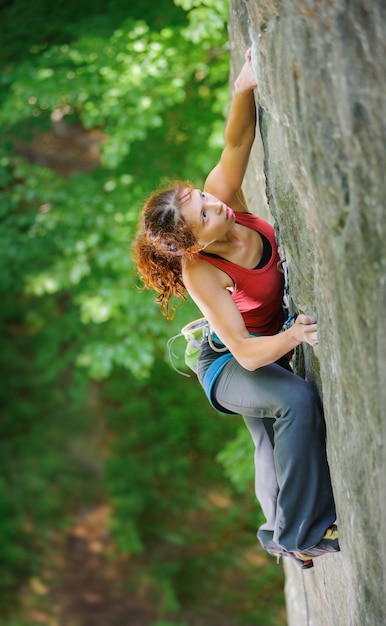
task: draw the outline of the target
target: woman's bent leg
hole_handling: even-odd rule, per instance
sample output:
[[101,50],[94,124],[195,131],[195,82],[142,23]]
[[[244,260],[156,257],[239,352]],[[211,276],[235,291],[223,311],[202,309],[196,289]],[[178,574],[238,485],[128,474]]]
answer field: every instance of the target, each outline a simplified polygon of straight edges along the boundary
[[[276,507],[273,541],[287,551],[303,551],[319,543],[328,527],[335,521],[335,508],[325,447],[325,423],[318,394],[312,385],[275,363],[251,372],[242,368],[233,358],[224,368],[216,383],[215,394],[217,402],[225,408],[243,416],[259,449],[263,455],[263,459],[258,461],[256,468],[256,484],[259,491],[258,497],[267,518],[268,525],[272,526],[272,512]],[[273,457],[269,452],[268,443],[261,428],[253,420],[268,417],[275,418]],[[275,469],[278,489],[276,496],[272,474]],[[265,483],[260,473],[271,478]]]

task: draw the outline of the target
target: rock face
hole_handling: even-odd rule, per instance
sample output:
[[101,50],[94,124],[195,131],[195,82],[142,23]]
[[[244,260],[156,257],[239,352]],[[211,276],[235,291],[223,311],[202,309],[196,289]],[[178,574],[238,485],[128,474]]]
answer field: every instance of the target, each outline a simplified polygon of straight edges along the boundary
[[252,156],[246,191],[253,211],[264,215],[266,200],[260,192],[262,184],[261,161],[263,153],[267,203],[279,231],[289,265],[292,293],[299,311],[317,315],[320,343],[317,352],[304,349],[302,371],[318,386],[325,405],[328,451],[337,508],[341,553],[316,559],[313,570],[300,571],[294,563],[285,563],[288,618],[289,626],[381,626],[386,623],[386,453],[386,158],[385,154],[386,124],[386,2],[378,0],[232,0],[230,32],[232,60],[239,68],[244,51],[252,42],[254,67],[259,81],[260,123],[263,149]]

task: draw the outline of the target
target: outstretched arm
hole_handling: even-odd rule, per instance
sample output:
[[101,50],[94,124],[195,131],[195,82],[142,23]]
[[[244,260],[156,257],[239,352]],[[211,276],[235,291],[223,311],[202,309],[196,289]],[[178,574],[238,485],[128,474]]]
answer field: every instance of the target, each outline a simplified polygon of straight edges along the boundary
[[257,85],[251,62],[251,54],[248,50],[244,65],[234,84],[234,91],[225,131],[225,146],[219,162],[208,176],[205,185],[206,190],[212,193],[237,210],[246,210],[241,201],[240,191],[248,163],[251,149],[255,138],[256,116],[256,109],[254,91]]

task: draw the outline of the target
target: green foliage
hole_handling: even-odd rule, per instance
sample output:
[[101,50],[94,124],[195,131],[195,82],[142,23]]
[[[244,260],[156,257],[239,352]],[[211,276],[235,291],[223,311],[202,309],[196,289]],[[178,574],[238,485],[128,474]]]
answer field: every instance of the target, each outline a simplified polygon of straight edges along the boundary
[[[54,520],[60,520],[71,501],[74,505],[88,474],[101,471],[71,449],[83,442],[82,436],[63,437],[64,432],[78,431],[82,423],[87,433],[93,413],[85,407],[91,388],[90,378],[103,379],[122,366],[140,380],[150,375],[155,359],[165,355],[166,338],[188,320],[188,308],[172,326],[162,318],[153,303],[154,295],[140,290],[129,252],[141,204],[148,191],[167,175],[202,177],[219,148],[215,140],[208,151],[207,142],[225,100],[228,59],[225,49],[225,14],[221,6],[222,24],[211,44],[206,34],[202,45],[191,46],[185,13],[165,0],[156,7],[139,7],[134,3],[57,3],[50,19],[51,5],[41,0],[32,7],[23,0],[19,0],[2,8],[2,73],[0,118],[3,130],[1,150],[0,262],[5,271],[0,276],[2,346],[1,363],[3,373],[1,443],[3,511],[0,533],[5,571],[1,582],[3,590],[9,589],[34,566],[28,551]],[[16,142],[49,127],[51,116],[62,117],[67,124],[78,120],[85,128],[101,127],[106,135],[100,168],[65,179],[49,169],[30,164],[15,155]],[[150,488],[147,496],[116,494],[116,506],[123,516],[134,510],[138,517],[155,496]],[[134,548],[138,531],[135,514],[132,525],[116,531],[122,546]],[[123,471],[117,459],[109,458],[109,474]],[[183,475],[185,460],[180,455],[177,475]],[[164,460],[156,470],[171,473]],[[115,520],[118,530],[123,528],[118,515]],[[67,467],[75,453],[76,462]]]
[[253,489],[254,471],[251,461],[253,457],[254,449],[250,434],[245,427],[240,427],[237,431],[236,437],[227,444],[216,457],[219,462],[223,465],[225,473],[239,492],[244,493]]
[[182,622],[178,621],[179,622],[167,620],[158,620],[151,625],[152,626],[187,626],[186,622]]
[[[256,511],[233,492],[216,457],[240,491],[249,481],[246,461],[240,466],[235,453],[251,448],[241,435],[221,453],[224,444],[233,438],[237,422],[212,412],[196,380],[177,376],[167,365],[166,340],[198,313],[190,303],[178,310],[175,322],[167,323],[154,304],[154,294],[141,290],[130,253],[140,209],[149,192],[165,178],[187,178],[199,185],[219,155],[228,100],[227,4],[218,0],[161,0],[157,3],[83,1],[79,3],[15,0],[1,8],[2,30],[0,96],[0,118],[3,139],[0,149],[0,261],[3,271],[0,276],[0,323],[3,339],[0,364],[2,370],[0,444],[0,549],[2,557],[0,576],[0,602],[5,608],[20,584],[37,571],[55,533],[68,526],[72,514],[108,497],[113,509],[111,529],[120,554],[154,555],[150,574],[164,612],[177,612],[184,602],[194,602],[201,592],[211,596],[220,570],[232,559],[219,551],[207,557],[189,552],[202,541],[199,527],[180,521],[208,513],[210,491],[219,488],[231,494],[234,504],[217,522],[212,534],[217,544],[226,544],[229,524],[255,529]],[[20,158],[20,144],[50,129],[53,121],[104,132],[100,167],[68,177]],[[184,623],[166,619],[157,626]]]
[[[32,54],[22,64],[10,68],[7,76],[8,94],[0,111],[0,119],[5,131],[14,132],[15,127],[24,128],[24,120],[46,121],[48,114],[55,111],[56,115],[75,116],[87,128],[102,127],[107,137],[103,147],[103,162],[106,167],[116,169],[130,152],[134,142],[144,142],[155,129],[168,126],[171,133],[170,142],[180,144],[193,137],[195,127],[202,140],[208,138],[209,119],[205,112],[212,112],[221,93],[216,93],[220,85],[226,86],[225,79],[228,65],[224,51],[224,29],[227,13],[224,7],[203,7],[204,13],[210,12],[209,18],[216,16],[216,25],[208,31],[199,27],[194,17],[197,8],[192,11],[193,21],[189,28],[172,28],[168,26],[158,31],[153,31],[147,23],[129,18],[108,37],[89,30],[75,41],[42,49],[33,47]],[[188,106],[183,109],[184,119],[167,124],[167,113],[182,103]],[[199,106],[202,118],[197,126],[198,118],[194,107]],[[195,40],[193,47],[190,40],[193,32]],[[201,144],[201,153],[205,152]]]
[[[148,191],[166,176],[200,180],[214,163],[220,147],[216,124],[225,113],[228,59],[224,48],[226,11],[214,5],[209,10],[217,12],[220,27],[213,30],[211,42],[207,32],[193,47],[189,39],[189,27],[168,25],[155,31],[148,23],[129,17],[110,35],[97,29],[80,30],[80,20],[77,39],[59,45],[35,46],[22,63],[8,67],[6,96],[0,111],[0,117],[6,137],[13,138],[24,129],[32,130],[40,120],[46,123],[49,115],[58,115],[70,120],[75,117],[87,128],[102,127],[107,138],[103,145],[102,159],[104,167],[86,175],[72,176],[70,185],[52,172],[23,163],[8,154],[7,144],[3,147],[5,218],[8,228],[3,230],[3,263],[10,263],[24,293],[37,297],[70,291],[74,304],[78,305],[83,334],[83,344],[78,355],[78,364],[89,368],[93,377],[104,378],[115,365],[127,367],[137,376],[146,376],[168,330],[151,304],[155,296],[140,291],[130,257],[130,244],[134,235],[140,206]],[[20,270],[29,267],[26,276]],[[23,239],[23,247],[15,245]]]
[[157,5],[152,2],[139,3],[134,0],[114,0],[107,3],[103,0],[83,0],[77,3],[58,0],[54,5],[46,0],[37,0],[32,4],[27,0],[17,0],[12,2],[4,3],[1,9],[2,27],[2,34],[1,59],[6,65],[16,63],[21,59],[55,44],[63,44],[75,40],[85,32],[89,31],[104,37],[109,36],[129,15],[134,19],[143,19],[155,30],[163,27],[165,23],[165,14],[167,14],[167,24],[174,26],[185,23],[185,14],[176,8],[170,0],[158,0]]
[[[206,398],[195,381],[189,381],[168,370],[158,367],[153,370],[152,377],[145,382],[127,381],[127,374],[118,372],[108,381],[106,392],[112,405],[109,411],[113,431],[117,436],[111,448],[111,457],[107,462],[107,483],[116,515],[114,519],[114,533],[123,552],[141,552],[146,544],[153,543],[166,538],[172,543],[186,542],[188,529],[181,528],[177,535],[173,529],[185,510],[199,506],[206,491],[207,482],[215,484],[223,481],[221,468],[212,461],[223,444],[234,433],[235,421],[208,411]],[[187,488],[194,476],[196,494]]]

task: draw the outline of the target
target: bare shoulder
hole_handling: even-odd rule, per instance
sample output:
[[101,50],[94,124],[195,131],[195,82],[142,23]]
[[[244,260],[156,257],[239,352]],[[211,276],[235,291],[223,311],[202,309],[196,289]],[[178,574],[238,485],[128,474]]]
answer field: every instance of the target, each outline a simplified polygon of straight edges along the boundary
[[198,258],[184,262],[182,276],[184,284],[190,296],[213,326],[216,327],[217,318],[228,304],[229,300],[234,307],[230,292],[234,285],[232,279],[226,273],[203,259]]
[[200,292],[201,290],[205,290],[209,287],[215,290],[219,289],[223,290],[232,286],[232,281],[226,273],[200,257],[195,257],[195,258],[183,261],[182,268],[182,276],[184,284],[188,291]]

